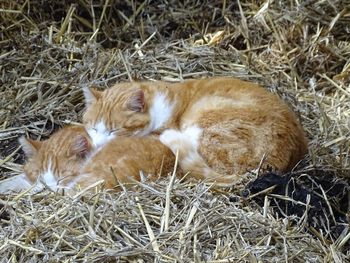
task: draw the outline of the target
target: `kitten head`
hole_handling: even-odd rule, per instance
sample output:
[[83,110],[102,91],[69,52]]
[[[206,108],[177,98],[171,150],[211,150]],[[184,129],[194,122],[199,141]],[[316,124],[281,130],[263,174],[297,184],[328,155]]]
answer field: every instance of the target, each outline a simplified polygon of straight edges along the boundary
[[140,83],[122,83],[102,92],[92,88],[83,88],[87,108],[84,114],[83,119],[85,125],[95,147],[98,147],[103,145],[111,139],[117,136],[130,136],[137,135],[145,130],[150,124],[150,117],[146,95]]
[[93,149],[88,135],[83,127],[79,126],[68,126],[53,134],[49,139],[42,141],[36,141],[22,137],[19,141],[27,157],[27,161],[23,168],[25,174],[30,181],[35,182],[38,180],[45,185],[54,190],[55,190],[66,181],[77,175],[88,153]]

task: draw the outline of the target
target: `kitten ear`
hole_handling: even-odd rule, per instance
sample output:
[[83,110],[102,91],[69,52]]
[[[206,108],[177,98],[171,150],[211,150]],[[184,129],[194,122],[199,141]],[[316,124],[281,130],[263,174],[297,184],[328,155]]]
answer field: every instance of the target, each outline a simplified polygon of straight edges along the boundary
[[101,92],[96,89],[93,87],[84,86],[83,88],[83,92],[85,99],[85,103],[88,107],[90,105],[101,97]]
[[145,98],[144,93],[142,89],[139,89],[133,92],[133,93],[128,99],[126,103],[127,109],[137,112],[144,112],[145,108]]
[[88,154],[91,149],[91,146],[88,140],[85,136],[81,135],[78,135],[74,140],[73,144],[70,150],[72,154],[77,155],[80,157],[84,157]]
[[24,152],[27,157],[30,157],[37,153],[37,152],[40,148],[42,144],[42,142],[30,139],[27,139],[23,136],[19,138],[19,142],[21,145]]

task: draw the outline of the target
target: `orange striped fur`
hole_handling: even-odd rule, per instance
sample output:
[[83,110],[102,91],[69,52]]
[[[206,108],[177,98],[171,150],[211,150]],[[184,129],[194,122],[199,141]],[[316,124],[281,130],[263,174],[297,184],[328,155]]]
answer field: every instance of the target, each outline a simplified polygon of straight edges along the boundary
[[152,82],[129,82],[117,84],[111,88],[101,92],[94,89],[84,89],[87,106],[83,119],[94,144],[99,148],[109,140],[116,137],[121,138],[127,136],[139,137],[151,134],[160,134],[160,140],[175,153],[179,151],[179,163],[184,172],[190,172],[190,176],[202,180],[206,180],[225,186],[233,184],[241,175],[250,170],[257,168],[264,156],[266,157],[262,169],[271,169],[282,172],[292,169],[296,164],[307,152],[307,140],[303,130],[295,115],[281,99],[256,84],[231,78],[209,78],[211,79],[189,80],[180,83]]

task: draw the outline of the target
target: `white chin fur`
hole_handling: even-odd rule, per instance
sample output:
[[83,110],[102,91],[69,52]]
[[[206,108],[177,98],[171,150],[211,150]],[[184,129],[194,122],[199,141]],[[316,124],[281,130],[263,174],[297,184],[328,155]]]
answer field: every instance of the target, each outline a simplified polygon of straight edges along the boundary
[[95,148],[99,148],[105,145],[105,144],[116,136],[115,134],[111,134],[107,129],[105,124],[101,121],[94,126],[94,128],[91,128],[87,129],[87,131],[90,137]]
[[134,135],[141,136],[145,136],[162,127],[169,121],[172,115],[174,107],[174,104],[169,101],[165,94],[161,93],[156,93],[149,111],[150,117],[150,124],[145,130],[139,131]]
[[58,186],[58,181],[55,176],[51,169],[50,165],[49,164],[48,170],[39,177],[38,184],[43,183],[41,184],[45,185],[52,190],[55,191],[58,189],[59,185]]

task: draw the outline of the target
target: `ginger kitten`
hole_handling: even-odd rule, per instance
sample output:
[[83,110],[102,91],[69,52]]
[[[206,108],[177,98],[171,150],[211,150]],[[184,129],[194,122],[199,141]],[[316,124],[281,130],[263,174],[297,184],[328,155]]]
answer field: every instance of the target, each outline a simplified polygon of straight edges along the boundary
[[48,139],[44,141],[36,141],[29,139],[21,138],[20,142],[28,159],[23,168],[24,174],[0,182],[0,193],[5,193],[27,189],[33,184],[38,181],[36,190],[40,190],[45,185],[55,191],[61,188],[72,189],[77,186],[84,188],[89,186],[96,182],[103,180],[106,189],[115,189],[121,184],[126,185],[135,183],[135,181],[140,181],[140,171],[143,171],[145,176],[151,176],[150,179],[154,180],[162,168],[161,174],[166,174],[172,171],[175,160],[175,158],[171,151],[156,138],[150,136],[142,138],[134,138],[128,137],[112,140],[101,149],[97,150],[92,147],[90,138],[83,126],[72,126],[74,125],[63,128],[55,133]]
[[217,185],[228,186],[234,184],[242,174],[252,169],[257,168],[264,157],[263,169],[271,168],[276,171],[283,172],[293,168],[296,164],[307,152],[307,141],[304,132],[295,115],[279,97],[267,91],[256,84],[231,78],[220,77],[207,79],[189,80],[178,83],[168,83],[160,81],[152,82],[131,82],[118,84],[101,92],[94,89],[83,88],[87,107],[83,120],[94,145],[99,148],[115,137],[121,138],[127,136],[139,137],[151,134],[160,134],[160,141],[171,149],[173,153],[179,152],[179,160],[180,166],[184,172],[190,172],[190,176],[199,179],[213,182]]

